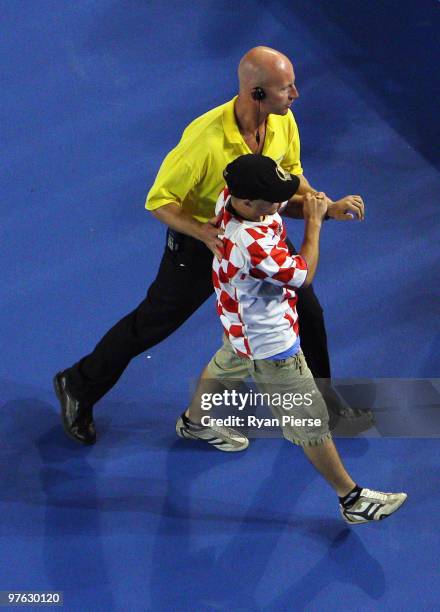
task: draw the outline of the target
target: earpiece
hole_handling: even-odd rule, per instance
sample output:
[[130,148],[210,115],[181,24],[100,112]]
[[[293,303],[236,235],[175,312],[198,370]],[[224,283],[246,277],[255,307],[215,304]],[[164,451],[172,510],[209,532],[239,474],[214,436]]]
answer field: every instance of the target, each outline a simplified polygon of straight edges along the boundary
[[253,89],[251,94],[253,99],[257,101],[262,101],[266,96],[266,94],[263,88],[259,87],[257,87]]
[[[258,115],[257,126],[259,126],[260,110],[260,105],[261,101],[265,99],[266,95],[266,94],[263,88],[259,87],[255,87],[252,91],[251,94],[253,99],[259,103],[258,106]],[[257,129],[255,137],[258,148],[259,148],[260,144],[260,140],[259,127],[257,127]]]

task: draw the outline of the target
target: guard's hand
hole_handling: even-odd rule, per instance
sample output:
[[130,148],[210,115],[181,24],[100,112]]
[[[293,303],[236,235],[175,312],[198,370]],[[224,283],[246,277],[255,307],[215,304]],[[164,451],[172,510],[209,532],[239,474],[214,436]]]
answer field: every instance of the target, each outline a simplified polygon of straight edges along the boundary
[[365,217],[364,204],[362,197],[358,195],[349,195],[339,200],[331,203],[330,202],[327,212],[328,216],[336,220],[348,221],[357,220],[364,220]]
[[207,222],[201,225],[199,231],[199,238],[213,253],[219,261],[222,259],[223,253],[223,242],[217,237],[224,233],[223,229],[216,226],[220,220],[220,215],[212,218]]
[[328,200],[325,195],[320,193],[316,194],[306,193],[303,197],[303,213],[304,219],[321,221],[327,213],[328,204]]

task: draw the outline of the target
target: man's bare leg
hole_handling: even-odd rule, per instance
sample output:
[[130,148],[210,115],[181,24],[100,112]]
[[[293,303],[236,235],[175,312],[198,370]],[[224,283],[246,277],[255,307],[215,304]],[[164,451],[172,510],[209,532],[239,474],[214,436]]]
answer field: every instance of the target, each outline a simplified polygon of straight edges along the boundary
[[208,373],[208,369],[206,366],[200,377],[195,391],[188,409],[185,411],[185,415],[195,423],[200,423],[202,416],[209,415],[209,411],[202,410],[202,395],[206,393],[213,394],[223,391],[224,387],[217,381],[212,379]]
[[348,474],[341,460],[337,450],[331,439],[318,446],[311,446],[303,447],[305,454],[314,466],[334,489],[339,497],[344,497],[357,485]]
[[197,386],[185,415],[195,423],[200,423],[202,416],[215,416],[215,410],[202,410],[202,394],[208,394],[211,399],[213,394],[217,393],[223,394],[225,390],[246,393],[250,391],[244,382],[244,375],[242,380],[239,378],[231,380],[222,380],[214,379],[208,371],[208,367],[205,367],[198,381]]

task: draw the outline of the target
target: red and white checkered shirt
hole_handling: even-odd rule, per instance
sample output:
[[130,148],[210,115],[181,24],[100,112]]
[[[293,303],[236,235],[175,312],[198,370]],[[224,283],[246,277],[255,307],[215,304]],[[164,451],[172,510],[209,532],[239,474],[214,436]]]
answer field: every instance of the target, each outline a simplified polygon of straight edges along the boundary
[[226,188],[219,196],[216,206],[216,214],[221,214],[221,226],[224,230],[223,236],[224,254],[220,263],[215,257],[213,263],[213,281],[217,298],[217,310],[226,333],[238,356],[254,359],[264,359],[285,351],[297,341],[299,332],[295,288],[301,287],[307,276],[307,263],[301,255],[291,256],[285,242],[286,232],[280,214],[269,215],[262,221],[249,221],[239,217],[231,208],[229,195]]

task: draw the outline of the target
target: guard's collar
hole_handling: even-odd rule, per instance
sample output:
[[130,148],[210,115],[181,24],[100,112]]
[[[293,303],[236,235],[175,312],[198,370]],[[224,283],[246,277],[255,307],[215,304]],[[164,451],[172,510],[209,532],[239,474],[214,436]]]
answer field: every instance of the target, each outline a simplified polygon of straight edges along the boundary
[[[234,107],[235,109],[235,102],[238,96],[237,96],[224,105],[222,121],[224,133],[228,141],[232,143],[244,144],[244,140],[239,130],[235,116]],[[272,123],[272,115],[269,114],[266,120],[266,140],[269,134],[269,141],[274,132],[274,129]]]

